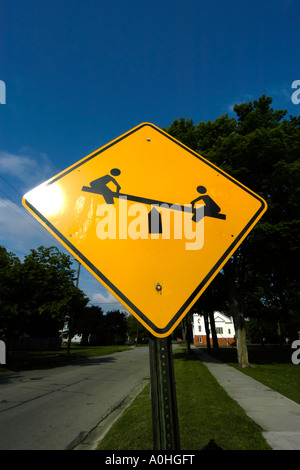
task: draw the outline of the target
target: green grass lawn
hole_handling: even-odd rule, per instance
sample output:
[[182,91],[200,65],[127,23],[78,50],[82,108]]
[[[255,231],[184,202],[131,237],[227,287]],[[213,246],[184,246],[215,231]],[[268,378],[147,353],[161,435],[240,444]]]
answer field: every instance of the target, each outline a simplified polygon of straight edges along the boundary
[[263,347],[256,345],[249,345],[248,350],[249,360],[251,367],[243,369],[239,368],[237,364],[237,357],[235,349],[229,348],[220,348],[219,354],[211,353],[222,361],[236,368],[242,372],[259,381],[270,388],[295,401],[300,404],[300,365],[292,364],[291,357],[293,351],[289,345],[279,346],[267,345]]
[[[205,365],[193,355],[187,357],[184,350],[178,349],[174,354],[174,362],[181,445],[181,450],[200,450],[212,439],[225,450],[266,450],[270,448],[263,438],[259,427],[247,417],[245,413],[235,401],[231,399],[209,372]],[[114,425],[99,445],[99,450],[153,450],[152,429],[152,420],[150,394],[150,389],[148,385]]]
[[[247,416],[235,401],[231,399],[209,372],[205,365],[192,354],[188,357],[183,348],[178,348],[174,354],[174,361],[180,430],[181,450],[196,450],[201,449],[212,439],[225,450],[259,450],[270,449],[261,435],[260,428],[251,420]],[[248,350],[251,367],[246,369],[238,368],[236,350],[229,347],[221,348],[218,354],[213,353],[216,357],[300,404],[300,365],[294,365],[291,360],[292,350],[289,346],[267,346],[263,348],[255,345],[249,345]],[[153,450],[152,429],[152,418],[149,384],[119,419],[100,444],[99,449],[108,450]],[[0,367],[0,372],[45,368],[64,365],[70,361],[83,359],[88,357],[105,355],[127,350],[129,346],[120,346],[84,347],[73,345],[68,356],[65,348],[56,351],[36,352],[29,352],[23,351],[10,353],[7,365]]]

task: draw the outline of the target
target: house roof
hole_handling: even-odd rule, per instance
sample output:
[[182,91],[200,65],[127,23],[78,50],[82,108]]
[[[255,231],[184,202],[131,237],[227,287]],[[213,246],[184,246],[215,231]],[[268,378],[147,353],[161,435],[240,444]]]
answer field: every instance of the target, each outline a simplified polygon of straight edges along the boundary
[[[232,317],[229,316],[224,313],[219,311],[215,311],[214,314],[214,318],[216,323],[217,322],[233,323],[233,321]],[[193,315],[204,316],[198,313],[196,313]]]

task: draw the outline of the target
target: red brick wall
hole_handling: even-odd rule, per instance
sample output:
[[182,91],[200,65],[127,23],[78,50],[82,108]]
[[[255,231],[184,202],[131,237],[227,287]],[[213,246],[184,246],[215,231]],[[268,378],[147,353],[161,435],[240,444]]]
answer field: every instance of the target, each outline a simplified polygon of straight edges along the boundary
[[[207,340],[206,335],[195,335],[194,340],[194,345],[196,346],[203,345],[201,346],[206,346],[207,344]],[[218,338],[218,342],[219,346],[226,346],[230,344],[234,344],[235,343],[235,339],[233,338]],[[213,345],[212,338],[210,338],[210,344]],[[201,341],[202,338],[202,343]]]

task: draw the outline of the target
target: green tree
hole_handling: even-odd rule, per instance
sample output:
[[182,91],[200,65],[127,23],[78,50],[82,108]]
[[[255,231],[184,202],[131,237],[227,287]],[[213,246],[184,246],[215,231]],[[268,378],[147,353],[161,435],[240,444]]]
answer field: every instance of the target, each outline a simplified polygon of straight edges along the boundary
[[227,293],[225,287],[225,281],[223,272],[220,272],[211,283],[205,291],[200,297],[194,305],[193,310],[194,311],[203,315],[205,323],[207,340],[207,346],[210,350],[210,345],[209,322],[211,326],[211,331],[214,351],[219,349],[217,336],[215,326],[214,315],[214,311],[218,310],[223,311],[228,308],[228,298]]
[[32,249],[29,255],[26,256],[22,265],[21,270],[22,279],[19,300],[19,313],[23,319],[22,324],[23,331],[34,337],[46,337],[57,336],[58,332],[62,327],[66,317],[71,318],[78,306],[82,307],[86,304],[87,300],[81,291],[74,286],[74,273],[71,260],[69,256],[61,252],[55,247],[48,248],[41,246],[36,250]]
[[118,310],[113,310],[106,313],[105,318],[104,326],[105,328],[106,344],[125,344],[127,337],[127,330],[126,317],[125,313],[121,312]]
[[2,246],[0,246],[0,338],[4,340],[8,344],[9,337],[18,329],[18,304],[19,290],[20,270],[21,262],[13,253],[9,252]]
[[68,331],[67,352],[70,353],[71,343],[72,338],[75,334],[79,333],[78,328],[78,323],[83,320],[86,314],[87,308],[86,306],[89,300],[82,291],[72,284],[71,283],[65,292],[65,298],[66,302],[65,311],[64,321],[67,321],[68,327]]
[[[236,331],[239,364],[244,367],[249,365],[246,344],[245,317],[261,315],[268,316],[267,312],[276,312],[277,329],[292,339],[299,324],[299,244],[300,222],[299,218],[300,164],[300,118],[291,116],[286,120],[286,110],[275,110],[271,107],[272,98],[264,96],[252,102],[235,105],[234,110],[238,118],[230,118],[226,115],[220,117],[213,122],[201,122],[196,126],[189,120],[181,119],[175,122],[166,130],[172,135],[188,145],[191,134],[193,138],[193,149],[263,197],[268,202],[268,210],[262,219],[224,267],[223,271]],[[185,142],[183,138],[185,130],[187,137]]]
[[149,334],[147,329],[131,314],[128,314],[126,317],[127,333],[130,339],[136,343],[137,344],[148,342],[149,338]]
[[74,321],[74,330],[73,334],[82,334],[82,340],[81,344],[86,345],[88,344],[90,338],[93,344],[97,344],[102,345],[105,341],[105,320],[103,311],[101,307],[92,305],[93,306],[86,306],[83,313],[77,316]]
[[174,120],[171,126],[167,128],[162,128],[167,132],[188,147],[196,151],[198,150],[198,144],[199,146],[198,138],[198,134],[196,129],[193,123],[193,120],[191,119],[180,118],[179,120]]

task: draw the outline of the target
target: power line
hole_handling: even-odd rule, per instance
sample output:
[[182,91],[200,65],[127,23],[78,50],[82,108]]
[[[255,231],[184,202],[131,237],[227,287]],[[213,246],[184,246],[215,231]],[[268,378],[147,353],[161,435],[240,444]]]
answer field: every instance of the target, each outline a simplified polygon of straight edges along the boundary
[[[39,231],[42,235],[48,239],[53,243],[54,240],[44,232],[40,230],[37,226],[33,224],[26,218],[20,213],[17,212],[14,207],[13,207],[6,202],[6,200],[2,199],[2,202],[8,206],[11,209],[20,217],[33,227],[35,230]],[[0,174],[0,178],[18,194],[21,198],[23,197],[19,191],[5,178],[1,175]],[[21,210],[22,210],[22,206],[20,206],[17,202],[13,200],[2,190],[0,190],[1,193],[6,197],[8,201],[14,204]],[[112,302],[93,302],[93,304],[100,305],[109,305],[120,304],[120,302],[116,301]],[[74,257],[74,261],[79,262],[76,282],[78,288],[79,279],[79,275],[81,263],[75,258]],[[14,252],[15,251],[22,254],[22,255],[26,256],[26,253],[22,252],[19,250],[13,250],[7,247],[10,251]]]
[[16,209],[9,204],[7,202],[8,201],[13,203],[14,204],[20,209],[21,209],[21,207],[17,205],[14,201],[10,199],[8,195],[2,190],[0,190],[0,191],[7,199],[7,201],[6,201],[5,199],[0,200],[5,204],[19,216],[17,217],[20,217],[42,234],[42,235],[46,237],[53,242],[53,239],[48,236],[47,233],[44,232],[40,230],[37,226],[33,224],[19,212],[15,210]]
[[[118,304],[122,305],[118,302],[100,302],[95,304],[100,305],[109,305]],[[92,302],[93,304],[96,302]]]
[[16,188],[1,175],[0,174],[1,179],[15,191],[21,198],[23,197]]
[[[45,237],[46,237],[53,242],[54,240],[46,233],[40,230],[37,226],[32,224],[29,220],[25,218],[20,214],[17,215],[19,215],[28,223],[37,230]],[[17,193],[21,198],[23,197],[19,191],[5,178],[1,175],[0,174],[1,179]],[[22,206],[17,202],[11,199],[10,198],[3,190],[0,191],[6,196],[9,201],[13,203],[22,210]],[[3,202],[5,203],[6,202],[2,199]],[[77,261],[75,258],[73,259],[76,261]],[[6,205],[8,205],[7,202]],[[16,213],[18,212],[16,211],[15,211]],[[12,207],[11,208],[14,210]]]
[[[17,214],[19,218],[20,217],[24,220],[36,230],[38,231],[45,237],[53,243],[56,241],[47,234],[47,233],[40,230],[39,227],[33,224],[13,207],[9,204],[6,202],[8,201],[13,204],[21,210],[22,210],[22,206],[20,206],[8,196],[9,195],[2,190],[0,190],[0,191],[7,199],[8,200],[2,199],[0,200]],[[20,194],[14,187],[7,182],[18,194]],[[25,255],[25,254],[18,250],[10,250],[13,251],[17,251],[22,254]],[[1,175],[0,176],[0,177],[6,181]],[[75,257],[74,259],[76,261],[77,261]]]

